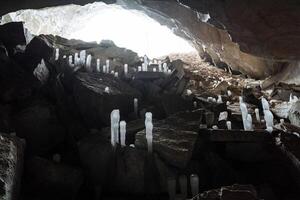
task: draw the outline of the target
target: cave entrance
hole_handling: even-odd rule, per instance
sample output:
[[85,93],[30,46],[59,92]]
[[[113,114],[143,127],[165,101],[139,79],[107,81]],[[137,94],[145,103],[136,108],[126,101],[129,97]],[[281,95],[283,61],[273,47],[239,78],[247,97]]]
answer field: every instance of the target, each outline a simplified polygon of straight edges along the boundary
[[196,52],[195,48],[190,45],[188,41],[174,34],[170,28],[162,25],[141,11],[130,9],[126,9],[120,5],[113,4],[109,5],[101,2],[96,2],[84,6],[74,5],[70,5],[47,8],[36,10],[23,10],[8,14],[3,17],[2,23],[14,21],[23,21],[26,28],[34,35],[49,34],[60,36],[67,39],[77,39],[89,42],[105,40],[112,40],[117,46],[126,48],[135,51],[141,56],[146,55],[151,58],[164,56],[173,53],[183,53]]

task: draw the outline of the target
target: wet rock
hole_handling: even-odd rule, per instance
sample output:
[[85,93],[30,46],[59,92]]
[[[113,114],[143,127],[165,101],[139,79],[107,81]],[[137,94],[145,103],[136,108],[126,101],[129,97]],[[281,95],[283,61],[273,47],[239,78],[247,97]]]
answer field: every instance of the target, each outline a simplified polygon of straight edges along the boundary
[[38,157],[33,157],[28,160],[26,164],[25,175],[25,185],[26,191],[25,196],[28,198],[51,199],[57,199],[61,200],[66,199],[75,199],[77,195],[79,189],[83,182],[83,174],[81,170],[67,165],[54,163],[42,158]]
[[47,102],[42,102],[36,101],[22,109],[14,115],[14,123],[17,135],[20,137],[25,139],[27,143],[29,152],[39,155],[48,152],[63,141],[65,136],[65,131],[56,115],[55,107]]
[[14,48],[18,45],[26,45],[26,40],[24,32],[23,22],[11,22],[13,23],[8,23],[0,26],[0,41],[2,41],[4,45],[7,49],[10,55],[13,53],[14,53]]
[[[134,98],[140,98],[140,93],[121,80],[110,75],[104,74],[98,74],[78,73],[75,78],[74,83],[74,88],[73,88],[75,100],[84,119],[87,125],[91,127],[97,127],[101,128],[102,125],[110,125],[110,114],[113,109],[119,109],[122,117],[125,117],[132,113],[134,108],[133,103]],[[108,92],[104,90],[108,88]]]
[[25,141],[21,140],[15,136],[11,136],[0,133],[0,145],[1,143],[0,152],[0,194],[1,198],[6,199],[10,199],[14,200],[19,199],[20,186],[21,182],[22,175],[23,169],[23,161],[25,145]]
[[[198,133],[197,132],[177,130],[164,128],[153,127],[153,151],[161,157],[169,164],[179,168],[185,168],[190,160],[191,159],[194,147],[197,137]],[[147,149],[147,144],[145,136],[145,130],[136,134],[136,138],[135,145],[138,148]]]

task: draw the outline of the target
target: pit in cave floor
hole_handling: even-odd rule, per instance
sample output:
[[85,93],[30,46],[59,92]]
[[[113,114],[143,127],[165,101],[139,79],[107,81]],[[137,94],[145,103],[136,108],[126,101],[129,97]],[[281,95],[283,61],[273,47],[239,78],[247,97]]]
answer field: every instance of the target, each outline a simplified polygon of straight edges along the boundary
[[[102,199],[106,200],[129,199],[157,199],[184,200],[188,199],[211,200],[295,200],[299,198],[300,150],[299,85],[283,83],[270,84],[272,78],[258,80],[224,63],[216,65],[210,56],[201,56],[182,38],[188,50],[171,52],[167,50],[167,55],[152,49],[152,56],[147,57],[145,49],[136,52],[128,47],[120,47],[111,40],[104,40],[97,42],[90,42],[35,32],[31,37],[24,31],[23,22],[10,22],[0,26],[0,188],[0,194],[3,199],[45,200],[49,199],[69,200]],[[70,5],[71,10],[78,7]]]

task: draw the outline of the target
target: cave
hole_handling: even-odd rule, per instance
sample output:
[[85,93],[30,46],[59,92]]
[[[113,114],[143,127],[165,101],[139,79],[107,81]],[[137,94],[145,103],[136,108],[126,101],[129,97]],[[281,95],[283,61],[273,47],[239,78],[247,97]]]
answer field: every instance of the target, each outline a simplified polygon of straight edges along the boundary
[[295,0],[133,0],[24,0],[1,2],[0,12],[0,198],[10,200],[87,200],[124,200],[145,199],[166,200],[296,200],[300,198],[300,34],[300,3]]

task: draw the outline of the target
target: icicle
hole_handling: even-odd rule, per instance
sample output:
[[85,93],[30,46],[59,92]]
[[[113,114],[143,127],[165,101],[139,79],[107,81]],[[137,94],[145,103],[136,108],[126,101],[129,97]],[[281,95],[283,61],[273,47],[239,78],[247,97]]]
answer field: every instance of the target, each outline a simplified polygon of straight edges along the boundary
[[228,130],[232,130],[232,125],[231,121],[227,121],[226,123],[227,127]]
[[134,98],[134,112],[136,117],[138,117],[138,99],[136,98]]
[[168,69],[167,72],[167,74],[172,74],[172,70],[170,69]]
[[174,178],[168,178],[167,182],[168,188],[169,200],[175,200],[176,196],[176,179]]
[[121,145],[122,147],[126,146],[126,123],[125,121],[121,121],[120,124],[120,131]]
[[153,68],[153,72],[156,72],[157,71],[156,68]]
[[142,63],[142,71],[147,71],[147,65],[144,63]]
[[227,94],[229,97],[232,96],[232,92],[229,90],[228,89]]
[[69,62],[69,66],[72,66],[73,64],[73,56],[71,54],[69,57],[68,64]]
[[259,109],[257,107],[255,110],[256,119],[259,123],[260,122],[260,118]]
[[75,53],[74,58],[74,63],[76,67],[80,65],[80,61],[79,54],[77,53]]
[[242,114],[242,118],[244,130],[246,130],[247,124],[246,125],[247,121],[247,117],[248,113],[247,107],[245,103],[240,103],[240,109]]
[[266,123],[266,127],[273,127],[274,125],[274,121],[273,123],[274,118],[272,112],[269,110],[264,110],[264,118]]
[[243,99],[240,95],[239,97],[239,102],[240,104],[243,103]]
[[163,72],[166,73],[167,73],[168,70],[167,63],[163,63]]
[[105,87],[104,93],[105,92],[106,93],[110,93],[110,88],[109,87]]
[[160,61],[158,61],[158,71],[161,72],[162,72],[162,62]]
[[113,74],[114,76],[115,72],[114,69],[113,71],[112,69],[111,74]]
[[192,197],[194,197],[199,194],[199,179],[198,175],[194,174],[193,173],[190,177],[190,181],[191,189]]
[[82,50],[81,52],[80,50],[80,63],[83,67],[85,65],[86,61],[86,50]]
[[128,64],[124,64],[124,73],[126,77],[128,73]]
[[114,118],[115,114],[114,115],[115,111],[114,109],[111,113],[110,117],[111,121],[111,143],[112,147],[115,147],[116,145],[116,140],[114,130],[115,132],[114,126],[115,120],[115,116]]
[[218,95],[217,103],[223,103],[221,95]]
[[110,73],[110,60],[107,59],[106,62],[106,72],[109,73]]
[[146,124],[150,122],[152,123],[152,113],[151,112],[147,112],[146,114],[145,112],[145,124]]
[[228,102],[227,100],[226,105],[229,106],[230,104],[229,100]]
[[246,127],[244,129],[247,131],[252,131],[253,129],[252,120],[252,116],[249,114],[247,114],[246,123]]
[[280,125],[283,125],[284,123],[284,119],[280,119]]
[[112,123],[113,121],[112,125],[113,131],[115,142],[116,143],[120,143],[119,140],[119,133],[120,117],[120,111],[118,110],[113,110],[112,113]]
[[193,105],[196,110],[198,106],[197,107],[197,102],[195,101],[194,100]]
[[148,149],[148,153],[152,153],[153,151],[153,126],[152,122],[148,122],[148,120],[145,124],[146,128],[146,137]]
[[107,73],[107,70],[106,65],[103,65],[103,73]]
[[186,199],[187,195],[187,177],[185,175],[181,175],[179,178],[180,190],[182,197],[182,199]]
[[56,48],[55,55],[55,60],[56,62],[59,58],[59,50],[60,49]]
[[100,70],[100,66],[101,62],[100,64],[100,59],[97,59],[97,69],[96,67],[97,71],[98,72],[102,71]]
[[86,69],[88,72],[92,72],[91,64],[92,58],[93,57],[89,54],[87,57],[86,62]]
[[115,72],[114,75],[114,77],[118,78],[118,72]]
[[185,91],[187,92],[187,96],[188,96],[192,95],[192,91],[188,89]]
[[267,127],[266,130],[267,131],[270,133],[274,132],[273,131],[273,127]]
[[68,57],[65,55],[64,54],[63,59],[66,59]]
[[138,72],[142,71],[142,67],[140,66],[138,66]]
[[263,97],[262,97],[261,101],[263,109],[264,110],[270,110],[268,101]]

